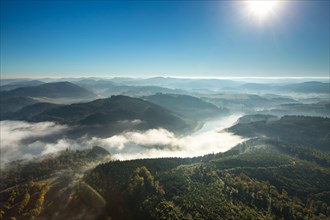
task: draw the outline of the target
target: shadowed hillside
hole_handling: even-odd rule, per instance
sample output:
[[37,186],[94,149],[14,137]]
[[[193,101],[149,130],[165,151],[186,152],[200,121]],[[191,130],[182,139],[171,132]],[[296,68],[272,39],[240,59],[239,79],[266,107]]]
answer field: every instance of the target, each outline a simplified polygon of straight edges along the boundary
[[325,151],[329,151],[330,123],[330,119],[328,118],[315,117],[299,116],[285,116],[277,120],[267,120],[257,121],[249,123],[241,123],[234,126],[228,129],[236,134],[248,137],[268,137],[291,143],[319,149]]

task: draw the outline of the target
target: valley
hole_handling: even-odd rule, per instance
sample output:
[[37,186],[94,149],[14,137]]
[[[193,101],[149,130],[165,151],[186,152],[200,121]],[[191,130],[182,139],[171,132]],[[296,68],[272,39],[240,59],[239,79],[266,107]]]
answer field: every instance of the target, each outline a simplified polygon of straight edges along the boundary
[[[164,79],[153,87],[149,84],[152,79],[140,80],[131,79],[124,82],[116,80],[93,80],[83,79],[79,84],[75,81],[67,83],[19,83],[34,89],[19,89],[13,82],[2,90],[1,102],[5,108],[1,108],[1,165],[0,206],[2,219],[201,219],[307,219],[328,219],[330,214],[329,187],[329,146],[330,130],[328,94],[322,93],[314,100],[300,99],[303,92],[302,86],[308,85],[307,91],[324,92],[313,87],[308,83],[297,84],[300,93],[296,95],[283,94],[275,90],[281,85],[248,84],[232,81],[232,90],[218,85],[217,90],[209,90],[216,81]],[[83,96],[70,96],[56,92],[65,88],[84,91]],[[116,93],[108,98],[103,96],[107,87],[113,88]],[[39,96],[49,85],[55,95]],[[188,90],[188,82],[194,85]],[[95,94],[93,99],[89,94]]]

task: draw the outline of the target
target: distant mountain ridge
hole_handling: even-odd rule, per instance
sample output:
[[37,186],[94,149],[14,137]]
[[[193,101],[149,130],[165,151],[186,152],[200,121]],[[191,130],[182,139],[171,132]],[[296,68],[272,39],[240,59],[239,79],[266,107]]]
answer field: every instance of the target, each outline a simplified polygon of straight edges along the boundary
[[280,87],[279,89],[281,90],[281,89],[294,92],[305,93],[329,93],[330,91],[330,83],[326,83],[314,81],[307,81],[309,82],[305,82],[297,84],[292,84],[285,86]]
[[307,82],[297,83],[292,83],[285,85],[273,84],[253,83],[246,83],[238,87],[246,90],[265,91],[270,91],[272,90],[282,92],[306,93],[329,93],[330,91],[330,83],[321,82],[315,81],[305,81]]
[[88,90],[69,82],[54,82],[52,83],[46,83],[41,85],[28,87],[21,87],[10,91],[4,92],[2,92],[2,96],[7,97],[27,96],[32,97],[38,97],[61,98],[94,98],[97,96],[96,95]]
[[27,87],[36,86],[44,84],[44,82],[37,80],[25,80],[23,81],[15,82],[15,81],[11,83],[4,85],[0,87],[0,91],[8,91],[16,89],[22,87]]
[[173,89],[203,89],[216,90],[225,87],[234,87],[242,84],[242,82],[235,81],[227,79],[202,79],[186,78],[164,77],[154,77],[145,79],[123,78],[117,77],[110,80],[116,83],[127,85],[140,86],[158,86],[165,87]]

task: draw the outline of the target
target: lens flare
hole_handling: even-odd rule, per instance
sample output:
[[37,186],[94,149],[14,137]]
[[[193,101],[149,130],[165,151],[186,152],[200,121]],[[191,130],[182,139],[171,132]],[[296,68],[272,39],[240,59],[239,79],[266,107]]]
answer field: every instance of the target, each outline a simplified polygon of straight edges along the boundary
[[268,0],[254,0],[250,1],[246,1],[248,12],[253,15],[259,19],[262,19],[274,13],[274,11],[277,7],[279,2],[278,1]]

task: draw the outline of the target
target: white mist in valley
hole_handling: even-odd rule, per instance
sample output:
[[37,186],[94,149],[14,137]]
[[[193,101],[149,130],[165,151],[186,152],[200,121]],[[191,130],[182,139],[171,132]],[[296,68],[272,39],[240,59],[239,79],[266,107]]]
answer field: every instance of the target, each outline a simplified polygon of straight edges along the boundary
[[37,140],[48,135],[55,135],[62,132],[65,132],[68,127],[63,125],[59,125],[52,122],[47,122],[31,123],[20,121],[0,121],[0,137],[1,155],[0,160],[1,164],[3,164],[15,160],[26,159],[30,159],[34,156],[41,155],[58,151],[65,149],[67,143],[60,143],[64,141],[60,139],[58,143],[55,147],[48,144],[50,143],[44,143]]
[[107,149],[112,155],[114,159],[125,160],[145,158],[176,157],[190,157],[199,156],[212,153],[225,152],[245,140],[241,137],[228,132],[224,129],[233,125],[241,115],[236,114],[229,116],[216,119],[205,123],[201,129],[190,135],[180,137],[169,131],[162,128],[152,129],[144,131],[126,132],[106,138],[94,137],[91,138],[86,136],[73,140],[62,136],[54,141],[50,142],[40,139],[41,137],[67,131],[68,127],[50,122],[32,123],[17,121],[1,121],[1,137],[0,141],[1,149],[1,164],[15,160],[22,159],[30,159],[37,156],[58,152],[67,148],[76,150],[89,148],[96,145]]
[[115,159],[123,160],[149,158],[172,157],[193,157],[213,153],[224,152],[246,140],[241,137],[226,131],[224,129],[233,125],[241,115],[236,114],[228,117],[219,118],[205,123],[201,129],[190,135],[182,137],[176,137],[173,133],[163,129],[153,129],[143,132],[128,132],[120,135],[116,135],[106,139],[95,138],[91,139],[91,144],[99,145],[110,151]]

